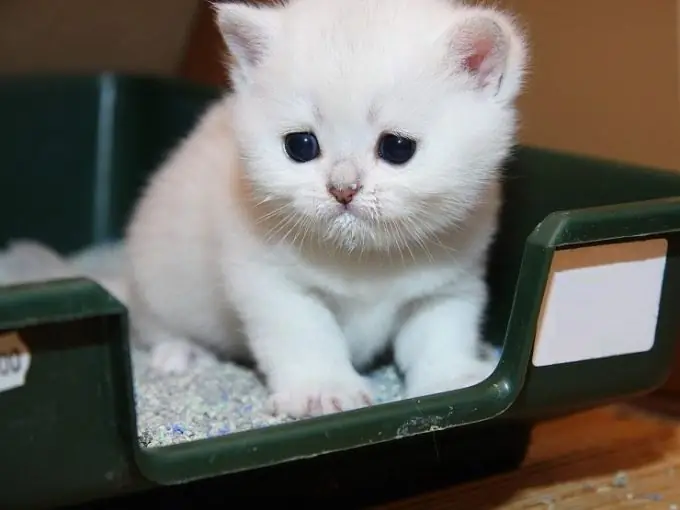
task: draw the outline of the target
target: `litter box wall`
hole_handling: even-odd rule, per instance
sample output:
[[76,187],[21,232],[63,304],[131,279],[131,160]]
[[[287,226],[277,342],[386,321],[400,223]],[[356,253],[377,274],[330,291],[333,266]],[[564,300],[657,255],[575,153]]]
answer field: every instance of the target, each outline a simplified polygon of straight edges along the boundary
[[[495,458],[507,469],[522,461],[530,426],[535,420],[592,406],[652,389],[665,380],[680,320],[669,308],[679,297],[680,175],[520,146],[507,164],[505,185],[506,201],[499,234],[490,262],[489,282],[492,296],[486,327],[487,338],[504,349],[498,368],[486,382],[464,390],[162,448],[144,449],[138,444],[125,308],[96,284],[79,279],[0,288],[0,447],[4,461],[0,469],[0,508],[50,507],[224,475],[227,481],[295,460],[295,465],[313,465],[320,458],[335,458],[334,475],[348,481],[350,471],[360,471],[370,453],[382,449],[383,468],[396,463],[408,445],[419,444],[421,456],[443,464],[443,453],[432,451],[430,436],[435,433],[461,466]],[[146,78],[104,75],[96,77],[26,78],[0,82],[0,131],[1,167],[0,242],[19,237],[36,239],[66,252],[119,236],[141,184],[169,149],[187,131],[215,92],[183,84]],[[412,442],[426,437],[430,446]],[[491,442],[490,430],[502,440]]]

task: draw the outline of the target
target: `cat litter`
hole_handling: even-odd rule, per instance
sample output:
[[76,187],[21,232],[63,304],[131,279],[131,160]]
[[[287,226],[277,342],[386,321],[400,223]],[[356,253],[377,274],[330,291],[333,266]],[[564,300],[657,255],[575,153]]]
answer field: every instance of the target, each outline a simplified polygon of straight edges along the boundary
[[[271,416],[266,406],[268,394],[266,388],[253,371],[232,363],[220,362],[208,357],[198,358],[188,371],[181,375],[160,375],[150,367],[148,352],[134,349],[133,357],[139,436],[142,446],[155,447],[212,437],[284,423],[291,419]],[[384,367],[368,375],[375,393],[376,403],[390,402],[402,397],[402,385],[395,367]]]
[[[146,447],[156,447],[219,436],[294,421],[289,418],[272,416],[267,407],[268,393],[262,382],[253,371],[233,363],[218,361],[210,356],[199,356],[185,373],[178,375],[160,374],[150,366],[148,352],[133,348],[132,360],[133,364],[138,427],[140,443]],[[383,366],[366,375],[372,387],[375,405],[403,399],[403,383],[395,366]],[[499,349],[492,354],[500,357]]]

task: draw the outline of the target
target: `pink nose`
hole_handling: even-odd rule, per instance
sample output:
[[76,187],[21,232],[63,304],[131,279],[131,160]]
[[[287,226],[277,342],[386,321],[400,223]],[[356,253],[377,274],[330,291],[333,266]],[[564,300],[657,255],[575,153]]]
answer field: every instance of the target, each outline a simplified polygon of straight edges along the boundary
[[346,205],[352,202],[352,201],[361,188],[360,184],[354,184],[347,187],[338,187],[331,185],[328,186],[328,190],[331,195],[341,204]]

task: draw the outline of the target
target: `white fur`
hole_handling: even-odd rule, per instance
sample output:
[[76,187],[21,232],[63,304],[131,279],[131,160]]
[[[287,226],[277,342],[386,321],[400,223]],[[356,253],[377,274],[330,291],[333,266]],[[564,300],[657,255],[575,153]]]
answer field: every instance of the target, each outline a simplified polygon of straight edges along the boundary
[[[486,251],[494,235],[500,198],[498,169],[513,144],[516,127],[514,100],[520,90],[526,57],[523,39],[508,16],[493,10],[463,6],[447,0],[293,0],[283,7],[250,7],[240,4],[218,4],[218,22],[232,51],[235,92],[210,107],[190,136],[174,151],[146,188],[128,228],[127,245],[131,263],[130,302],[135,338],[152,347],[155,367],[167,371],[184,371],[199,345],[237,357],[250,352],[268,381],[276,411],[298,417],[351,409],[370,403],[370,389],[358,372],[390,345],[405,375],[408,397],[471,386],[489,376],[495,365],[478,357],[480,319],[487,300],[484,280]],[[417,138],[419,151],[407,165],[395,167],[375,158],[375,146],[381,132],[392,130]],[[321,143],[322,157],[306,164],[292,163],[283,151],[282,136],[289,131],[312,129]],[[465,71],[461,63],[465,52],[501,26],[498,48],[479,75]],[[326,184],[358,181],[364,186],[346,212],[328,193]]]
[[38,241],[25,239],[15,239],[9,243],[6,249],[0,252],[0,285],[7,285],[82,277],[86,277],[96,281],[121,302],[125,302],[127,298],[125,286],[124,269],[124,248],[117,243],[91,246],[69,257],[65,257]]

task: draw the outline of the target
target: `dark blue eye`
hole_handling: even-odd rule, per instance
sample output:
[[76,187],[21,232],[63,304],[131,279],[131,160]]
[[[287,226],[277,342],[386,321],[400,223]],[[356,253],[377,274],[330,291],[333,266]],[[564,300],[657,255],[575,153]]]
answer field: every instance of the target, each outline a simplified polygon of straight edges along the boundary
[[309,132],[299,132],[287,134],[284,139],[284,146],[286,153],[291,160],[300,163],[305,163],[318,158],[321,152],[318,140],[314,134]]
[[396,165],[401,165],[407,163],[415,155],[417,144],[415,140],[397,135],[389,133],[382,135],[378,141],[377,150],[378,157],[391,164]]

